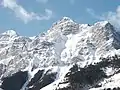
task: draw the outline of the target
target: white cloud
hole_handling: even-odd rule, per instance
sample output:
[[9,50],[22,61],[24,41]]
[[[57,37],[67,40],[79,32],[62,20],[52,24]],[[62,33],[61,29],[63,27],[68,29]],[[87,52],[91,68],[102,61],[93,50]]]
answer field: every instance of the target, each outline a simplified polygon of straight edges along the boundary
[[97,19],[101,19],[99,20],[105,19],[101,16],[97,15],[93,9],[89,8],[86,9],[87,13],[88,13],[93,17]]
[[48,20],[52,18],[53,14],[53,12],[51,10],[47,9],[45,9],[45,11],[46,15],[42,15],[38,16],[36,14],[36,19],[39,20]]
[[49,1],[47,0],[35,0],[38,2],[43,3],[47,3]]
[[104,18],[104,20],[108,20],[110,22],[118,28],[120,28],[120,6],[118,6],[115,12],[113,12],[111,11],[106,13],[102,15]]
[[112,12],[114,11],[110,11],[103,13],[101,14],[103,15],[99,15],[95,14],[95,11],[93,9],[87,8],[87,12],[93,17],[100,20],[106,20],[110,22],[112,24],[117,28],[120,28],[120,6],[118,6],[116,10],[117,11]]
[[29,12],[22,7],[22,6],[17,4],[16,0],[3,0],[2,4],[4,7],[9,9],[13,11],[16,16],[17,17],[26,23],[32,20],[47,20],[51,19],[51,18],[53,14],[53,12],[51,10],[47,9],[45,9],[45,14],[43,15],[38,15],[38,14],[33,12]]

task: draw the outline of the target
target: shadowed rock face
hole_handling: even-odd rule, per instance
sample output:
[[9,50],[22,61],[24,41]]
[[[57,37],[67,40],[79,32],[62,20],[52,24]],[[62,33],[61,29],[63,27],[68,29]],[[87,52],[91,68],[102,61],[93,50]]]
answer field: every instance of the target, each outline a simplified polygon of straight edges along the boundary
[[29,87],[33,85],[37,82],[39,81],[39,80],[42,76],[44,72],[44,70],[40,70],[35,74],[34,79],[33,77],[27,86]]
[[[89,65],[83,68],[79,68],[77,64],[74,65],[66,75],[65,77],[66,79],[67,80],[59,84],[58,88],[59,86],[59,88],[55,90],[87,90],[88,90],[92,88],[97,88],[102,87],[102,84],[99,84],[100,82],[106,78],[109,78],[116,74],[120,72],[120,70],[119,70],[113,74],[109,75],[105,75],[107,74],[102,70],[105,69],[107,67],[111,67],[115,69],[119,69],[120,67],[120,56],[114,55],[116,56],[106,58],[102,58],[102,61],[98,63],[97,63],[94,65]],[[113,87],[115,88],[107,87],[109,88],[101,89],[96,89],[99,90],[120,90],[120,88],[118,87]],[[67,83],[68,83],[70,84],[66,87],[62,88],[60,88],[60,84],[64,84],[63,85]],[[84,88],[85,86],[85,89]]]
[[103,90],[120,90],[120,88],[118,87],[112,89],[111,88],[107,88]]
[[[35,74],[34,78],[32,78],[28,85],[27,84],[28,90],[39,90],[44,87],[52,83],[52,81],[53,83],[56,77],[56,74],[58,73],[49,73],[49,69],[44,75],[43,72],[44,74],[44,70],[40,70]],[[33,88],[30,88],[31,87]]]
[[20,90],[28,78],[28,74],[26,70],[25,72],[19,71],[21,72],[18,72],[9,77],[3,78],[3,82],[1,88],[5,90]]
[[[84,89],[84,87],[89,88],[88,86],[92,86],[90,87],[94,86],[95,87],[99,81],[103,78],[106,78],[107,77],[103,71],[104,70],[100,70],[102,69],[97,65],[93,66],[95,65],[90,65],[87,67],[83,68],[79,68],[77,67],[79,66],[75,65],[70,69],[70,72],[66,74],[65,78],[67,78],[67,84],[69,81],[70,85],[66,88],[67,87],[60,89],[57,90],[84,90]],[[90,89],[85,89],[85,90],[89,90]],[[79,71],[78,69],[79,69],[81,70]]]

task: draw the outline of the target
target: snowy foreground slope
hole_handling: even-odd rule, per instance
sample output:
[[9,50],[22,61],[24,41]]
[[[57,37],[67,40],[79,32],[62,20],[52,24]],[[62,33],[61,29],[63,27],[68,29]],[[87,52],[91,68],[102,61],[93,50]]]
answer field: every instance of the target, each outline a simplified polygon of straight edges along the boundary
[[1,90],[120,90],[120,33],[115,30],[114,27],[109,22],[105,21],[98,22],[92,25],[86,24],[79,24],[67,17],[65,17],[60,20],[52,25],[52,26],[46,33],[42,33],[37,36],[33,37],[26,37],[18,35],[14,30],[9,30],[1,34],[0,35],[0,86]]

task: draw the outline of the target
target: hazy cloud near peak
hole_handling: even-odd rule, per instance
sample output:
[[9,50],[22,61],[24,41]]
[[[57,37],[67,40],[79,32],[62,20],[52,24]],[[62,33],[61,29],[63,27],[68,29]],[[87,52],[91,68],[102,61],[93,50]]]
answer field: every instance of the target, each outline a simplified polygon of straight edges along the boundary
[[43,14],[38,15],[38,14],[33,12],[29,12],[24,8],[15,1],[17,0],[3,0],[2,2],[2,6],[11,10],[12,10],[12,11],[16,16],[17,17],[23,21],[25,22],[23,23],[27,23],[32,20],[48,20],[52,18],[53,12],[52,10],[46,9],[45,8],[45,13]]
[[87,13],[88,13],[94,18],[101,20],[105,19],[104,18],[103,16],[97,15],[93,9],[89,8],[86,9]]
[[108,20],[109,21],[117,27],[120,28],[120,6],[118,6],[115,12],[113,12],[111,11],[106,14],[103,15],[104,19]]
[[119,5],[116,9],[116,11],[112,12],[114,11],[110,11],[100,14],[102,15],[97,15],[93,9],[87,8],[86,10],[92,17],[97,19],[100,20],[106,20],[110,22],[112,24],[117,28],[120,28],[120,7]]

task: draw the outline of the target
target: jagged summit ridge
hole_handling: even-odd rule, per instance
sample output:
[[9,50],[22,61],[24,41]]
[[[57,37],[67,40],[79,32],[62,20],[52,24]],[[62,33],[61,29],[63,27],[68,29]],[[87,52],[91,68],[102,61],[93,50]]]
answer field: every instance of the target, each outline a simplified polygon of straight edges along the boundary
[[9,30],[1,34],[3,35],[16,36],[19,34],[15,33],[17,32],[13,30]]
[[[109,52],[106,50],[111,50],[115,47],[117,46],[119,49],[119,43],[117,43],[118,37],[116,39],[117,33],[111,31],[115,29],[110,27],[112,27],[112,26],[109,22],[105,21],[98,22],[91,26],[90,26],[86,24],[80,24],[73,22],[74,21],[67,17],[65,17],[61,20],[57,22],[59,24],[54,25],[46,34],[38,36],[31,40],[32,39],[24,37],[18,36],[17,38],[13,39],[13,43],[10,44],[13,46],[8,45],[7,48],[6,50],[5,48],[5,52],[7,52],[10,57],[11,53],[17,61],[18,59],[19,61],[20,57],[17,56],[22,56],[23,56],[29,59],[33,59],[33,65],[37,66],[37,67],[53,65],[62,65],[70,63],[71,64],[77,62],[80,63],[92,63],[95,58],[99,56],[104,55],[104,53]],[[8,32],[3,34],[9,34],[13,35],[17,34],[13,31],[6,31]],[[80,58],[76,60],[78,61],[72,61],[76,58],[78,57]],[[18,50],[13,49],[13,47],[18,48]],[[83,62],[79,61],[80,60],[85,61]],[[33,58],[28,58],[28,56],[31,57]],[[1,52],[1,56],[2,54],[4,52]],[[16,53],[18,54],[16,57]],[[4,55],[8,57],[6,54]],[[82,66],[87,65],[85,64]],[[25,52],[24,53],[24,54],[21,53]],[[22,59],[24,58],[21,57],[21,58]],[[37,57],[37,61],[36,59]]]
[[59,21],[63,22],[67,21],[71,22],[75,22],[70,18],[68,17],[64,17]]
[[[0,71],[3,73],[0,73],[0,77],[3,78],[10,76],[20,71],[27,71],[28,73],[29,78],[28,79],[22,88],[22,90],[27,90],[24,88],[28,87],[27,84],[34,76],[39,70],[43,69],[44,74],[48,75],[52,72],[56,77],[51,78],[56,78],[55,83],[56,84],[53,88],[55,89],[61,80],[63,80],[66,74],[72,66],[72,65],[77,64],[82,68],[89,66],[91,64],[97,63],[101,62],[100,58],[102,58],[107,55],[108,56],[112,54],[118,54],[120,46],[120,36],[114,28],[108,21],[104,21],[98,22],[92,25],[84,24],[80,24],[75,22],[69,18],[67,17],[63,17],[63,18],[54,24],[53,25],[47,32],[31,38],[17,35],[16,31],[10,30],[5,32],[0,35],[0,40],[1,38],[0,45]],[[43,90],[45,90],[44,87]],[[56,75],[57,72],[57,77]]]

